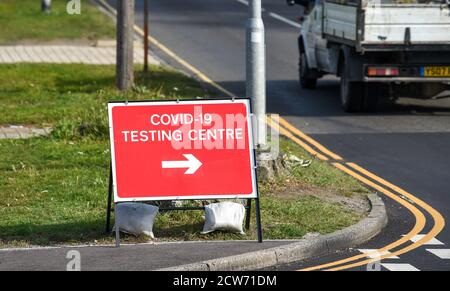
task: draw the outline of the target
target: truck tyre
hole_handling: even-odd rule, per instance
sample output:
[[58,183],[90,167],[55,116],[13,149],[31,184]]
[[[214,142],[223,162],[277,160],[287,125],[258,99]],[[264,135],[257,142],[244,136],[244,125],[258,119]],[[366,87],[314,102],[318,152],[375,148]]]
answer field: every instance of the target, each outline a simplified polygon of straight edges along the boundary
[[353,82],[349,80],[348,75],[347,69],[347,65],[344,63],[341,68],[340,73],[341,81],[340,90],[341,102],[343,109],[347,112],[360,112],[363,110],[364,100],[364,82]]
[[300,84],[303,89],[312,89],[316,88],[317,82],[317,76],[316,72],[312,69],[310,69],[308,63],[305,51],[300,53],[299,70],[300,80]]

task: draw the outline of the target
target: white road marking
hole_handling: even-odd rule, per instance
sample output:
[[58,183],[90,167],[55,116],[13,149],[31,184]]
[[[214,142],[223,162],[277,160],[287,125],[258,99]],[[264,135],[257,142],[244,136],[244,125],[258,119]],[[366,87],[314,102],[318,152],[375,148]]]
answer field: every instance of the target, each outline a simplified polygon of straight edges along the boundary
[[[388,251],[378,252],[378,250],[374,249],[358,249],[359,252],[366,254],[368,258],[373,259],[377,259],[384,256],[389,255],[393,254],[392,253]],[[399,257],[393,255],[388,258],[384,258],[387,259],[399,259]]]
[[450,249],[427,249],[425,250],[435,255],[441,259],[450,259]]
[[[244,5],[249,6],[249,2],[246,0],[235,0],[238,2]],[[263,12],[267,11],[263,8],[260,10]]]
[[270,16],[287,24],[297,28],[301,28],[301,25],[298,23],[294,21],[288,19],[278,14],[270,12],[269,15]]
[[[445,244],[441,242],[435,238],[432,238],[432,239],[425,243],[424,245],[443,245]],[[414,243],[415,243],[422,239],[425,235],[424,234],[421,234],[414,236],[410,241]]]
[[247,5],[248,7],[249,3],[249,2],[245,0],[235,0],[238,2],[244,5]]
[[420,270],[409,264],[381,264],[382,266],[390,271],[420,271]]
[[[272,12],[268,12],[268,15],[271,17],[291,26],[298,28],[301,28],[301,25],[298,23],[280,15]],[[244,5],[248,6],[249,4],[250,3],[246,0],[235,0],[238,2]],[[267,11],[263,8],[262,7],[262,12],[266,12]]]

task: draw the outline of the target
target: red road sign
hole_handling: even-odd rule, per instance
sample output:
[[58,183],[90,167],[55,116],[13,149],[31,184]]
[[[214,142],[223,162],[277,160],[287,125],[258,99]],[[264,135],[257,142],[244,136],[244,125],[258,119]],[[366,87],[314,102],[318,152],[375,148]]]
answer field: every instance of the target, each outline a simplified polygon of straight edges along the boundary
[[254,166],[253,137],[251,124],[250,103],[246,98],[235,100],[213,100],[113,103],[109,104],[110,135],[115,202],[161,200],[196,199],[246,198],[257,198],[256,178]]

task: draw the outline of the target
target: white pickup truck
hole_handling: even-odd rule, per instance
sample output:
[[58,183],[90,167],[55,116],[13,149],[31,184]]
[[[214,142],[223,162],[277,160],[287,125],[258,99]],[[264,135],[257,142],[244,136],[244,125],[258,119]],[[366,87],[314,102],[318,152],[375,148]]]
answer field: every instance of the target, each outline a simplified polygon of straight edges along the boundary
[[331,74],[341,77],[341,99],[343,107],[347,112],[354,112],[375,110],[378,98],[384,96],[394,98],[404,96],[416,98],[432,98],[447,90],[450,83],[450,0],[287,0],[289,5],[299,4],[304,7],[305,15],[301,18],[302,26],[299,38],[300,63],[299,68],[301,87],[309,89],[315,88],[318,79],[327,74]]

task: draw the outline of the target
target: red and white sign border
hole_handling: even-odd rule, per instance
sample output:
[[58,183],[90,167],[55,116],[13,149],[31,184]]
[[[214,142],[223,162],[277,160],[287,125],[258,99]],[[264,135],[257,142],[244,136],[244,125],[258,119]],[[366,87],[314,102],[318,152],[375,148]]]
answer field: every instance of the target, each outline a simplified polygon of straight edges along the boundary
[[[255,151],[254,148],[254,141],[251,105],[251,100],[248,98],[236,98],[234,99],[215,99],[175,100],[143,101],[130,101],[126,102],[120,101],[112,101],[108,103],[109,128],[110,136],[111,163],[112,171],[112,187],[114,195],[114,203],[131,202],[157,201],[172,200],[203,200],[226,199],[259,199],[257,180]],[[181,105],[179,104],[188,105],[219,104],[228,104],[231,103],[246,104],[248,129],[249,151],[253,190],[251,194],[214,195],[213,193],[209,194],[186,196],[179,196],[175,195],[171,196],[159,196],[132,198],[121,198],[118,194],[116,182],[116,164],[115,159],[114,136],[112,110],[114,107],[133,106],[142,106]]]

